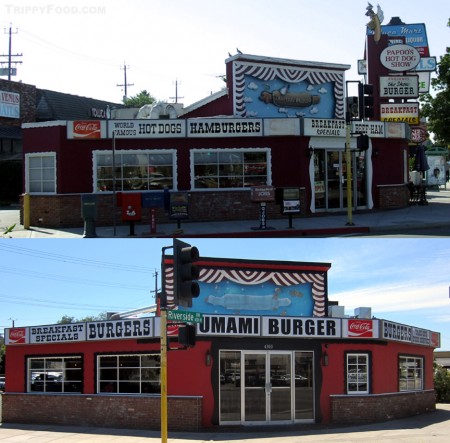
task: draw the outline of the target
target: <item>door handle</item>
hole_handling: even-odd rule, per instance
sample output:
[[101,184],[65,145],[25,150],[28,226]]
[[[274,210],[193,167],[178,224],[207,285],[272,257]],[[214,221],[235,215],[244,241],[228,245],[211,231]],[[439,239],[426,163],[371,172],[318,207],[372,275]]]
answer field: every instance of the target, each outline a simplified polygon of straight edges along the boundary
[[271,394],[272,392],[272,384],[270,383],[266,383],[265,388],[265,390],[267,394]]

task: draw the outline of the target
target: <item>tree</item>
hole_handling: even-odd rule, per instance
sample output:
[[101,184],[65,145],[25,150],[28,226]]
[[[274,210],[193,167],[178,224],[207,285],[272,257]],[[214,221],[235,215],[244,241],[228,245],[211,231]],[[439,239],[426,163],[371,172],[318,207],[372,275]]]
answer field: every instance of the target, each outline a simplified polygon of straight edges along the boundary
[[129,98],[125,98],[124,100],[124,104],[129,107],[132,107],[139,108],[147,104],[153,104],[156,100],[153,96],[149,95],[151,94],[145,90],[143,90],[135,96]]
[[[429,93],[421,95],[420,101],[422,105],[421,110],[421,116],[426,117],[428,124],[428,130],[436,135],[436,143],[441,145],[450,146],[450,47],[447,47],[445,56],[441,56],[440,61],[437,65],[437,77],[431,80],[431,84],[436,93],[434,97]],[[450,26],[450,18],[447,25]]]
[[71,323],[86,322],[97,321],[106,320],[107,318],[107,314],[106,312],[102,312],[96,316],[88,316],[78,319],[72,316],[64,315],[63,316],[58,322],[57,320],[57,324],[66,324]]
[[434,362],[434,386],[436,394],[436,401],[443,403],[450,403],[450,372],[444,367]]

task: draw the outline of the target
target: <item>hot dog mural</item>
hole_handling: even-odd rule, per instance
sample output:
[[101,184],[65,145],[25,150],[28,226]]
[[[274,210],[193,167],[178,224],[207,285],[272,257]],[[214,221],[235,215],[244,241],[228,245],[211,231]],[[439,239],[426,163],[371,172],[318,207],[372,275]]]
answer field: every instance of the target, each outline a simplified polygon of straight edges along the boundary
[[234,116],[244,117],[267,118],[297,118],[304,117],[344,119],[345,70],[350,69],[350,65],[342,65],[326,63],[304,62],[282,59],[261,59],[259,56],[245,55],[237,55],[233,61]]

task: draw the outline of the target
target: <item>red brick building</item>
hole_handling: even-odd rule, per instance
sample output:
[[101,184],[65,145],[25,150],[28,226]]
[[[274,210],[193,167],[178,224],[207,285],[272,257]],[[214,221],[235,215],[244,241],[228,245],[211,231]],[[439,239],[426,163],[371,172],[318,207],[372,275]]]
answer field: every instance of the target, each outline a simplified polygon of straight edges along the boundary
[[[345,72],[350,66],[238,54],[226,60],[227,88],[187,108],[160,103],[152,107],[145,107],[135,114],[112,110],[109,120],[66,120],[23,125],[25,158],[24,191],[31,195],[31,224],[47,226],[75,226],[83,223],[80,210],[82,194],[95,194],[97,202],[97,215],[99,224],[110,224],[114,216],[120,219],[121,208],[117,206],[115,191],[126,194],[155,194],[151,199],[162,202],[161,192],[166,189],[166,196],[182,192],[189,206],[189,218],[196,221],[250,219],[257,217],[258,209],[251,192],[254,187],[269,187],[278,190],[277,199],[267,198],[268,217],[282,217],[283,200],[296,200],[295,213],[303,216],[326,212],[344,211],[347,207],[347,182],[345,106]],[[352,206],[356,209],[402,207],[408,205],[408,148],[409,126],[401,122],[353,122],[350,131]],[[370,136],[368,150],[358,150],[356,136],[363,131]],[[158,221],[167,221],[168,207],[159,203],[156,210]],[[141,219],[148,223],[151,210],[144,208]]]
[[[433,351],[440,343],[439,333],[372,317],[371,308],[358,308],[352,317],[344,316],[344,308],[329,301],[327,273],[331,265],[327,263],[254,261],[212,258],[201,258],[200,297],[193,299],[193,306],[182,310],[202,313],[204,318],[196,325],[197,341],[193,348],[168,352],[168,388],[169,430],[196,430],[212,426],[311,423],[363,423],[423,413],[435,409],[433,378]],[[35,423],[159,429],[160,423],[160,316],[82,323],[24,327],[5,329],[7,352],[6,372],[7,384],[3,399],[3,422],[8,423]],[[168,256],[165,261],[166,290],[169,308],[173,308],[173,263]],[[169,326],[170,348],[177,348],[177,328]]]

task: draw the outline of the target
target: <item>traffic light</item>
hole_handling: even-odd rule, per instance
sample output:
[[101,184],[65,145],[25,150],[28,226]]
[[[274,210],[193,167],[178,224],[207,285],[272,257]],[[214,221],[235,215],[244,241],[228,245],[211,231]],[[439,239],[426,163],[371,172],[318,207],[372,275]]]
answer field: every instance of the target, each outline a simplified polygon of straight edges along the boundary
[[187,324],[186,325],[180,326],[179,325],[178,334],[178,342],[180,345],[192,347],[195,346],[196,340],[196,329],[195,325]]
[[359,115],[359,119],[363,120],[374,117],[374,98],[373,96],[374,92],[374,88],[372,84],[367,84],[359,83],[358,86]]
[[360,120],[359,114],[359,110],[358,97],[353,96],[351,97],[347,97],[347,106],[346,113],[347,111],[346,117],[347,123],[349,123],[353,120]]
[[369,146],[369,136],[366,134],[361,134],[357,137],[356,142],[357,140],[357,149],[361,151],[363,151],[368,150]]
[[199,252],[197,248],[181,241],[177,239],[174,239],[173,248],[174,246],[174,298],[176,306],[191,307],[192,305],[192,298],[200,296],[200,288],[198,282],[196,281],[199,277],[199,267],[195,264],[199,258]]

